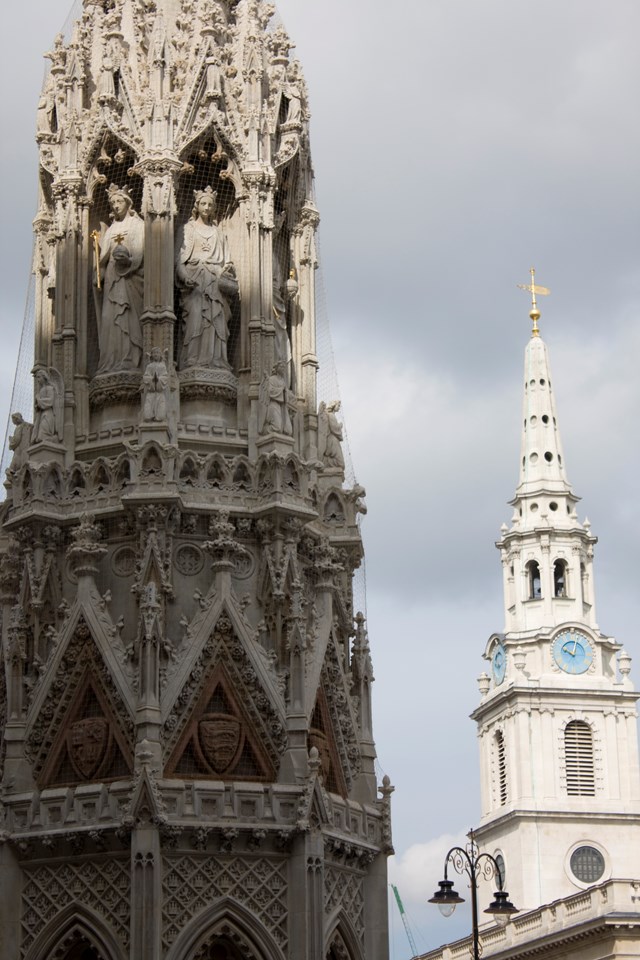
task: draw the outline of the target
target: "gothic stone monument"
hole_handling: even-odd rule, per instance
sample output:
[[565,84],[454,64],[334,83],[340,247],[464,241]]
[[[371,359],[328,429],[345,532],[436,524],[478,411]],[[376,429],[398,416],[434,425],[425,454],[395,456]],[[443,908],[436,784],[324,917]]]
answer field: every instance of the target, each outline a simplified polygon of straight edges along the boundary
[[86,0],[69,42],[56,38],[37,116],[40,169],[36,243],[36,325],[33,419],[15,415],[0,541],[3,667],[1,674],[0,949],[2,960],[379,960],[387,958],[386,857],[391,849],[388,781],[376,785],[371,718],[372,669],[364,618],[353,610],[352,579],[363,553],[357,523],[364,490],[345,485],[338,404],[316,398],[315,228],[306,87],[285,30],[272,22],[274,7],[257,0]]

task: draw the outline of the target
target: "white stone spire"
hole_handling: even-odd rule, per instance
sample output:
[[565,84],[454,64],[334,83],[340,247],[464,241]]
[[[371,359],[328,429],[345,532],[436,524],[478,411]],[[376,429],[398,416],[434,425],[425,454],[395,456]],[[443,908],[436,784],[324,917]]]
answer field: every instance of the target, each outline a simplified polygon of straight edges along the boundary
[[[548,292],[534,284],[534,272],[526,288],[532,295],[532,335],[525,352],[524,393],[520,471],[511,526],[503,525],[498,543],[503,568],[505,621],[504,631],[490,636],[483,654],[489,669],[478,678],[481,702],[472,715],[479,728],[482,820],[475,836],[482,849],[503,861],[509,898],[523,911],[556,901],[609,876],[625,877],[634,869],[629,850],[638,848],[640,793],[636,715],[637,694],[630,680],[627,659],[618,642],[600,632],[595,617],[592,552],[596,542],[586,518],[581,524],[574,509],[578,499],[573,493],[565,471],[547,349],[539,335],[535,295]],[[583,866],[592,856],[594,869]]]
[[502,554],[505,583],[505,631],[525,635],[541,629],[552,629],[560,623],[571,620],[596,627],[593,590],[592,561],[594,538],[590,534],[588,523],[581,524],[577,516],[575,506],[579,499],[573,492],[566,473],[552,383],[548,350],[537,329],[540,316],[534,294],[548,291],[533,284],[525,288],[532,292],[532,334],[525,350],[521,452],[518,483],[512,504],[514,508],[511,528],[503,528],[503,536],[497,545]]
[[[532,335],[525,350],[523,414],[520,474],[515,500],[531,504],[531,498],[539,499],[548,496],[568,497],[575,502],[566,474],[551,378],[547,347],[539,335]],[[535,524],[539,520],[535,511],[526,519]],[[554,513],[558,508],[551,508]]]

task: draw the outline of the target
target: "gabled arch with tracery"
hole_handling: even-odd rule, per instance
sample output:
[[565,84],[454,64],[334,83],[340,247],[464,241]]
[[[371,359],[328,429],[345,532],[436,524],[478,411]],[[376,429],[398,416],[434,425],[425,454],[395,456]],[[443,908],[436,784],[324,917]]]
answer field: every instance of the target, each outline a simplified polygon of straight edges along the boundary
[[25,960],[128,960],[128,955],[112,931],[99,914],[78,902],[63,909],[42,931],[25,955]]

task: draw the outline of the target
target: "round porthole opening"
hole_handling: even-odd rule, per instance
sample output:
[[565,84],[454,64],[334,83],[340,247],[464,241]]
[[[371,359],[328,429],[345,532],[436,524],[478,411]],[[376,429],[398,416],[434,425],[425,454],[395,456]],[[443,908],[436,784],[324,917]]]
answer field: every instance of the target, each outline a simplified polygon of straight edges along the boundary
[[590,884],[597,883],[604,875],[606,866],[604,857],[600,850],[590,845],[581,845],[574,850],[570,858],[570,868],[572,873],[579,882],[585,884]]

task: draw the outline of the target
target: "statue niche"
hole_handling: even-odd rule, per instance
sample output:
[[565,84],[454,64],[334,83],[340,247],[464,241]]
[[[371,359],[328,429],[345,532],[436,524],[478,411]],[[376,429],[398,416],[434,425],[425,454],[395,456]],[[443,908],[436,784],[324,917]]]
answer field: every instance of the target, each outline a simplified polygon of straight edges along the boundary
[[94,274],[94,294],[98,333],[99,357],[97,375],[121,371],[139,370],[142,354],[141,316],[143,311],[144,283],[143,267],[144,245],[144,223],[133,208],[133,202],[127,188],[111,184],[107,191],[112,220],[111,226],[104,229],[99,239],[99,256]]
[[181,370],[195,367],[209,369],[216,367],[230,369],[227,347],[231,310],[229,300],[239,291],[234,267],[230,260],[226,239],[220,230],[215,219],[216,192],[208,185],[204,190],[194,190],[195,201],[191,217],[183,227],[176,265],[176,277],[180,295],[183,337],[180,365]]

